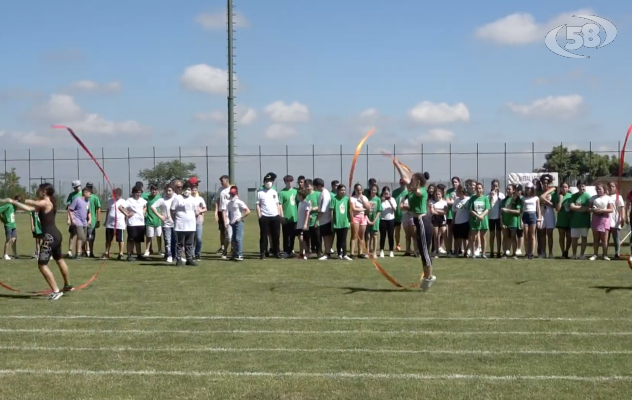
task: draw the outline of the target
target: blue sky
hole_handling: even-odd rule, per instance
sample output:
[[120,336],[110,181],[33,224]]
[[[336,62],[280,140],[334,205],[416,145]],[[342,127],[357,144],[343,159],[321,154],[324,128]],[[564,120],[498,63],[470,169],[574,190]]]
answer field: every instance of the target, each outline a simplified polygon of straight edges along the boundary
[[[533,140],[542,152],[559,140],[584,149],[593,140],[593,149],[614,150],[630,122],[627,97],[632,85],[626,65],[630,62],[632,4],[617,0],[585,5],[570,1],[501,2],[335,1],[302,2],[285,0],[255,1],[235,0],[239,24],[236,29],[236,69],[238,76],[238,154],[255,154],[259,143],[267,153],[284,153],[286,144],[300,152],[310,152],[312,142],[325,152],[338,152],[340,144],[350,151],[371,125],[378,129],[369,144],[390,150],[393,144],[412,153],[423,143],[425,151],[445,152],[452,142],[453,151],[474,151],[476,141],[489,148],[507,141],[514,151],[528,151]],[[210,146],[212,154],[224,154],[226,94],[221,85],[226,64],[226,33],[222,26],[225,1],[152,2],[115,0],[104,3],[67,1],[11,2],[4,6],[0,22],[1,41],[2,71],[0,78],[0,130],[5,148],[32,148],[34,152],[49,152],[51,148],[75,148],[69,138],[46,129],[51,122],[72,124],[91,146],[106,147],[108,154],[126,153],[129,145],[134,154],[146,155],[148,144],[164,149],[183,146],[186,154],[201,155],[202,146]],[[599,50],[581,48],[577,53],[592,56],[588,59],[569,59],[554,55],[544,45],[544,34],[561,23],[581,25],[587,21],[562,17],[580,10],[609,19],[619,28],[616,41]],[[237,172],[247,181],[258,179],[258,163],[248,158]],[[271,160],[262,169],[285,169],[284,160]],[[224,161],[214,158],[211,170],[221,169]],[[437,167],[436,175],[448,175],[446,168]],[[115,171],[127,182],[127,171]],[[486,166],[492,174],[496,159]],[[453,167],[467,171],[469,163]]]

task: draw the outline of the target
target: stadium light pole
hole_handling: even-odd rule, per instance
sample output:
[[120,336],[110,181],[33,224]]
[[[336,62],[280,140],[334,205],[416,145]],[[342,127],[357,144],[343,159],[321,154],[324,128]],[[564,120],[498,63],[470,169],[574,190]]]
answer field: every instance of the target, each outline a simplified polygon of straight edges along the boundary
[[231,184],[235,184],[235,171],[234,167],[235,163],[234,138],[235,140],[234,123],[234,82],[233,59],[233,40],[234,26],[233,15],[233,0],[227,0],[227,14],[228,48],[228,132],[228,173]]

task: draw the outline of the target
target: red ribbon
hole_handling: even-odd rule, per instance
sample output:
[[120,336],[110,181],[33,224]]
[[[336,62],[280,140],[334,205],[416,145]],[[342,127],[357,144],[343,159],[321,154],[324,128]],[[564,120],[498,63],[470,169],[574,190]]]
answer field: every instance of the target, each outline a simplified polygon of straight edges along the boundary
[[[109,186],[112,191],[112,197],[114,200],[114,188],[103,168],[80,138],[76,135],[72,129],[68,127],[60,125],[52,126],[53,129],[66,129],[83,150],[85,151],[97,166],[103,175]],[[99,275],[104,269],[106,264],[105,259],[98,271],[85,283],[74,288],[74,292],[85,288],[91,284]],[[0,281],[0,286],[6,289],[17,293],[24,292],[11,287]],[[49,289],[47,290],[32,292],[25,292],[31,294],[47,294],[53,292]],[[114,205],[115,209],[114,237],[116,237],[117,226],[116,225],[116,214],[117,212],[116,205]]]
[[[617,195],[616,200],[615,207],[618,207],[620,195],[620,191],[622,180],[624,165],[625,161],[625,155],[627,143],[631,133],[632,133],[632,123],[627,131],[627,132],[621,152],[620,157],[619,172],[618,176]],[[629,268],[632,269],[632,263],[630,259],[630,254],[626,258]],[[620,218],[624,218],[624,216],[620,216]]]

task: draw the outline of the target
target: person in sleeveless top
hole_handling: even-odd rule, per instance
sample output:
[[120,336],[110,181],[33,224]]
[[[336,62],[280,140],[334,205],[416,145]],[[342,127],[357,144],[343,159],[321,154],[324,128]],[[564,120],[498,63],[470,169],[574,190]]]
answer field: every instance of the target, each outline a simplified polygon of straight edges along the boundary
[[[41,223],[42,237],[38,260],[38,265],[41,272],[50,287],[52,291],[48,300],[57,300],[62,297],[64,292],[72,291],[74,288],[70,285],[68,268],[62,257],[62,236],[55,223],[56,214],[55,193],[54,187],[48,183],[41,184],[37,191],[37,200],[27,199],[24,204],[12,199],[1,199],[0,203],[10,203],[19,208],[27,212],[37,212]],[[60,290],[48,266],[51,257],[56,261],[64,280],[64,288]]]

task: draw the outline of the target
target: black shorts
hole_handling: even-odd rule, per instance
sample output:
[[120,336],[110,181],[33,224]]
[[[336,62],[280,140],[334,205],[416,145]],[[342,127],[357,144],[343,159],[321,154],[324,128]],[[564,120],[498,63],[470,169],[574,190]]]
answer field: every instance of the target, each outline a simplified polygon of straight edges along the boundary
[[73,237],[77,235],[77,227],[74,225],[70,225],[69,228],[69,234]]
[[332,236],[333,235],[332,224],[333,223],[328,223],[326,224],[319,226],[321,238],[322,237]]
[[454,224],[453,227],[453,237],[459,239],[468,239],[470,230],[470,226],[469,221],[468,222],[459,224]]
[[143,243],[145,239],[145,226],[128,226],[127,229],[128,237],[128,241],[134,243]]
[[432,225],[435,227],[441,227],[446,226],[446,221],[445,216],[441,215],[433,215],[431,218]]
[[38,258],[38,265],[47,265],[49,262],[51,257],[56,261],[62,259],[62,239],[61,235],[57,236],[49,233],[44,233],[42,236],[42,241],[40,245],[39,253]]
[[448,226],[451,226],[453,223],[453,219],[447,219],[446,222]]
[[516,234],[517,238],[522,238],[524,234],[524,230],[522,229],[516,229]]
[[43,235],[42,233],[38,233],[32,232],[32,237],[35,239],[40,239],[44,236]]
[[395,227],[400,227],[402,224],[402,222],[400,221],[395,221],[394,224]]
[[500,219],[490,219],[488,220],[489,226],[489,231],[492,232],[501,232],[502,228],[501,221]]
[[[114,238],[114,229],[112,228],[106,228],[106,242],[112,242]],[[117,228],[116,233],[116,242],[123,242],[123,230]]]
[[91,226],[90,225],[87,229],[87,240],[90,242],[94,242],[96,237],[96,229]]
[[508,227],[507,229],[506,227],[506,233],[508,238],[512,238],[517,236],[517,228],[512,228]]
[[5,236],[7,240],[12,239],[17,237],[17,229],[15,228],[8,228],[5,224]]

